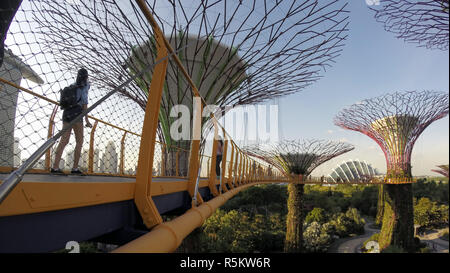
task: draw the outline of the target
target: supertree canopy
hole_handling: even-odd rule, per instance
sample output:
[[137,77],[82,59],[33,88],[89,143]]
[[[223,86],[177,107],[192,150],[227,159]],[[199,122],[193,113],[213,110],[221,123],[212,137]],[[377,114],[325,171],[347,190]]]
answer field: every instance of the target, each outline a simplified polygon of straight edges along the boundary
[[[303,238],[303,222],[305,215],[303,207],[304,183],[306,183],[305,178],[317,167],[323,163],[331,159],[354,149],[353,146],[347,143],[311,139],[313,140],[295,140],[291,141],[287,140],[268,146],[270,147],[262,148],[256,145],[243,148],[248,154],[262,159],[276,167],[285,175],[294,179],[288,186],[288,203],[287,228],[284,248],[285,252],[302,252]],[[292,175],[297,175],[297,177],[292,177]]]
[[244,150],[249,154],[253,156],[258,157],[273,165],[287,176],[291,176],[291,174],[300,175],[303,177],[310,175],[313,170],[325,162],[335,157],[355,149],[352,145],[344,142],[336,142],[324,140],[310,139],[305,140],[286,140],[270,145],[266,148],[262,148],[257,145],[244,147]]
[[433,169],[432,171],[440,174],[448,178],[449,176],[449,165],[440,165],[436,167],[440,168],[438,169]]
[[420,46],[432,49],[436,49],[447,50],[449,45],[449,0],[383,0],[377,2],[377,4],[369,6],[371,10],[375,11],[375,17],[377,21],[383,23],[385,30],[394,33],[397,37],[411,43],[415,43]]
[[[316,0],[300,1],[289,0],[277,1],[175,1],[146,1],[149,7],[169,42],[207,103],[219,106],[218,113],[225,114],[225,106],[234,106],[259,102],[299,91],[318,80],[340,54],[347,35],[348,14],[345,10],[347,3],[337,0],[320,1]],[[134,1],[114,1],[110,0],[92,1],[63,1],[40,0],[32,2],[35,19],[38,23],[37,31],[42,34],[44,48],[53,54],[59,65],[73,71],[75,66],[90,67],[92,78],[104,91],[119,86],[125,75],[133,75],[156,61],[156,45],[153,31]],[[192,111],[193,93],[175,62],[169,62],[161,107],[158,134],[160,140],[168,144],[188,149],[191,141],[180,141],[172,139],[170,128],[174,120],[171,110],[176,105],[185,105]],[[146,103],[153,70],[149,69],[144,76],[121,90],[122,96],[133,101],[144,110]],[[202,121],[207,122],[209,116]]]
[[385,154],[387,166],[387,172],[385,180],[385,187],[383,224],[380,237],[380,247],[384,248],[392,244],[402,247],[409,252],[413,250],[413,215],[412,192],[411,155],[414,144],[419,136],[431,123],[448,115],[449,109],[449,97],[447,93],[425,91],[419,92],[409,91],[407,92],[398,92],[371,99],[364,100],[341,111],[335,118],[334,123],[343,128],[360,132],[368,136],[377,142]]

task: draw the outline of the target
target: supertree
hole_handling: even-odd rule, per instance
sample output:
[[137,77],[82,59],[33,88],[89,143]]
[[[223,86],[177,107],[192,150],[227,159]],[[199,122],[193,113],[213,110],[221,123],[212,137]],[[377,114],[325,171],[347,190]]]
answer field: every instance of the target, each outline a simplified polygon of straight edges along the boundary
[[308,183],[307,178],[316,167],[331,159],[354,149],[353,145],[342,142],[337,142],[322,140],[310,139],[308,140],[284,140],[264,148],[255,145],[243,148],[249,155],[261,158],[281,171],[286,176],[291,177],[292,181],[288,186],[288,203],[287,228],[284,248],[285,252],[302,252],[304,211],[303,204],[304,184]]
[[411,155],[414,144],[424,129],[433,122],[446,116],[449,111],[448,94],[428,91],[417,92],[412,91],[394,93],[375,98],[364,100],[341,111],[335,118],[334,123],[343,128],[360,132],[368,136],[378,143],[385,155],[387,167],[387,171],[384,183],[384,208],[382,226],[379,242],[381,250],[391,244],[399,246],[408,251],[413,251],[413,213],[411,159]]
[[405,40],[406,42],[418,44],[419,46],[431,49],[436,49],[447,50],[449,45],[449,0],[383,0],[381,1],[374,1],[373,5],[370,5],[370,9],[375,11],[375,19],[379,22],[383,23],[386,31],[394,33],[396,37]]
[[[347,4],[338,0],[278,1],[148,1],[148,5],[170,43],[196,85],[206,104],[213,104],[219,107],[216,111],[222,116],[228,107],[259,102],[299,91],[317,81],[340,53],[347,35],[348,14],[345,8]],[[124,75],[132,75],[156,61],[155,40],[153,31],[133,1],[120,3],[116,1],[62,1],[40,0],[32,2],[35,19],[39,24],[38,31],[42,34],[44,47],[53,54],[60,65],[68,69],[73,69],[75,64],[87,67],[94,71],[92,77],[104,91],[119,86]],[[169,62],[160,113],[158,138],[169,146],[189,149],[191,140],[173,140],[170,130],[175,118],[170,113],[175,105],[185,105],[190,110],[191,120],[193,95],[189,86],[175,63]],[[134,101],[141,109],[145,108],[152,72],[151,68],[145,75],[122,90],[121,94],[124,98]],[[208,122],[209,116],[201,121]]]
[[449,176],[449,165],[440,165],[436,167],[440,168],[438,169],[433,169],[432,171],[440,174],[448,178]]

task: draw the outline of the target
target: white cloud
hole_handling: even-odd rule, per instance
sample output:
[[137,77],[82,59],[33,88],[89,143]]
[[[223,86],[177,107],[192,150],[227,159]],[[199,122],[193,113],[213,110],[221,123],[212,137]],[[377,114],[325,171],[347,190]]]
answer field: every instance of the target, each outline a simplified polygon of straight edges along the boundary
[[335,131],[331,130],[327,130],[328,135],[329,134],[331,134]]

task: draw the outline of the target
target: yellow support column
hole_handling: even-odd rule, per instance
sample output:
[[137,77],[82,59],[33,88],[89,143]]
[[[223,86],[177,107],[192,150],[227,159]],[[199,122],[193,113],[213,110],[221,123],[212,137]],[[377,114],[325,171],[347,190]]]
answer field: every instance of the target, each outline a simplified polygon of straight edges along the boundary
[[247,183],[250,183],[251,181],[251,160],[248,156],[247,158]]
[[244,184],[247,184],[248,182],[248,161],[249,161],[247,156],[244,156],[245,167],[244,168]]
[[144,1],[137,1],[140,8],[153,28],[156,40],[157,48],[157,62],[160,61],[154,68],[152,79],[149,91],[142,131],[136,180],[135,193],[135,203],[143,219],[145,225],[149,228],[162,223],[162,219],[151,197],[151,192],[152,172],[155,144],[159,112],[168,61],[168,55],[167,50],[164,44],[164,38],[163,34],[157,25]]
[[121,145],[120,152],[121,150],[120,157],[120,161],[119,170],[121,175],[124,175],[124,171],[125,157],[125,141],[127,133],[127,131],[125,131],[121,140]]
[[236,188],[238,186],[239,178],[239,161],[240,163],[239,151],[237,145],[235,147],[236,155],[236,159],[235,157],[236,163],[235,161],[234,178],[234,184]]
[[242,154],[240,150],[238,150],[239,160],[239,167],[238,171],[237,182],[238,186],[241,186],[242,182],[243,163],[243,158]]
[[94,153],[94,147],[95,133],[98,123],[98,121],[95,121],[90,133],[90,144],[89,148],[88,167],[88,173],[91,174],[93,173],[93,169]]

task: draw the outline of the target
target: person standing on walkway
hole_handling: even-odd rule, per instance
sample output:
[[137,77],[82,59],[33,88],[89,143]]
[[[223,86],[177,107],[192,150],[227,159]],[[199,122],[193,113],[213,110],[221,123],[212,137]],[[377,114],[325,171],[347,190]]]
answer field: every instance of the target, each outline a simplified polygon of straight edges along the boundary
[[[59,166],[62,154],[70,138],[72,130],[74,131],[76,142],[73,165],[71,172],[73,174],[83,174],[78,168],[83,142],[83,121],[81,120],[76,123],[62,135],[58,146],[56,150],[53,167],[51,169],[51,173],[61,174],[63,173]],[[76,86],[76,104],[63,110],[63,128],[67,128],[70,122],[82,113],[82,111],[87,109],[88,99],[88,91],[90,87],[90,84],[88,80],[88,72],[85,68],[81,68],[78,72],[75,84]],[[85,119],[87,127],[92,127],[86,114]]]
[[222,160],[223,147],[223,143],[222,139],[219,139],[217,145],[216,163],[216,174],[219,179],[220,177],[221,171],[220,164]]

